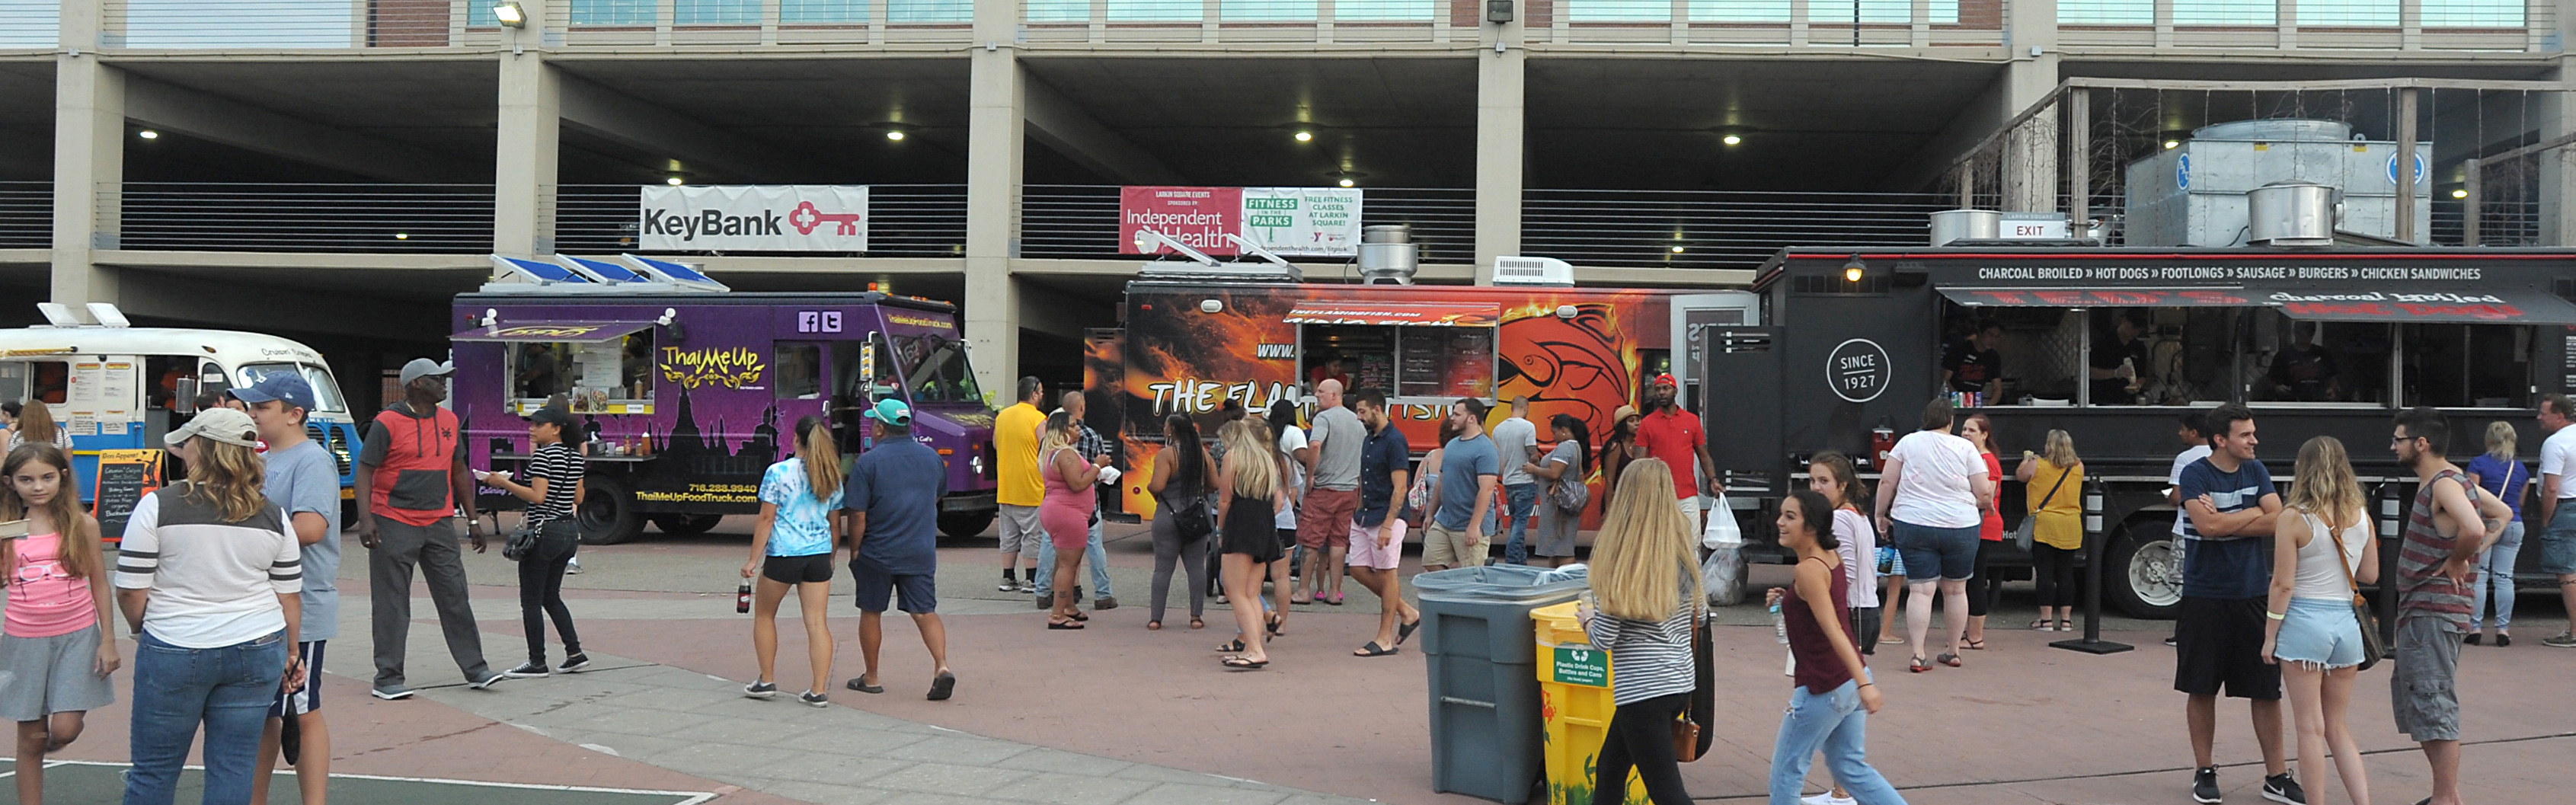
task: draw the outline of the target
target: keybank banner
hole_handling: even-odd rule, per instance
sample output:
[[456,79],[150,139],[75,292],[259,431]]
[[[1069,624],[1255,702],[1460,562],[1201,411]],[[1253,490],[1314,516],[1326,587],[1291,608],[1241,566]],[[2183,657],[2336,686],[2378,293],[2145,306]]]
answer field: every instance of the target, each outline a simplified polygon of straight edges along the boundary
[[1140,248],[1137,235],[1148,228],[1213,256],[1238,255],[1238,247],[1223,235],[1233,233],[1276,254],[1291,257],[1348,257],[1357,253],[1362,195],[1359,189],[1277,187],[1255,188],[1215,187],[1123,186],[1120,213],[1122,252],[1132,254],[1170,253],[1159,244]]
[[649,251],[690,251],[867,252],[868,186],[772,185],[726,186],[646,186],[642,187],[639,248]]

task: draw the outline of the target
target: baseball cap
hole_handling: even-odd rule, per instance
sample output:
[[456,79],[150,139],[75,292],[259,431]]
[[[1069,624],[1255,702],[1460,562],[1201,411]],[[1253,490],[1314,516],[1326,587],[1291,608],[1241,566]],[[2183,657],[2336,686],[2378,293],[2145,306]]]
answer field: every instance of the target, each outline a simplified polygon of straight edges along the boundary
[[245,403],[257,403],[280,400],[309,412],[316,408],[315,394],[309,382],[298,373],[291,371],[269,373],[252,386],[229,389],[229,394]]
[[865,413],[867,417],[889,425],[900,427],[908,427],[912,422],[913,416],[910,407],[899,399],[886,399],[880,401]]
[[416,358],[405,364],[399,374],[399,385],[407,386],[419,377],[430,376],[444,377],[453,374],[453,364],[434,362],[426,358]]
[[568,438],[576,436],[582,432],[581,424],[578,419],[565,405],[549,404],[539,409],[525,418],[530,422],[552,424],[562,428]]
[[1667,373],[1657,375],[1652,382],[1653,385],[1668,385],[1678,387],[1678,380],[1672,375]]
[[165,443],[174,446],[194,437],[201,437],[220,442],[246,447],[256,447],[258,442],[256,426],[246,413],[228,408],[215,408],[200,412],[185,425],[166,434],[164,438]]

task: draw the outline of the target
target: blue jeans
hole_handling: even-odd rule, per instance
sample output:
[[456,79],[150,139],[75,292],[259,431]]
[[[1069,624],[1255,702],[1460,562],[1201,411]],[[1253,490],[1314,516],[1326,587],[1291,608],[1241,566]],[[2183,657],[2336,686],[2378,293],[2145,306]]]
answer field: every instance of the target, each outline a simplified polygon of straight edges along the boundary
[[[1084,560],[1091,574],[1092,594],[1095,598],[1113,596],[1107,568],[1107,561],[1102,542],[1102,528],[1105,520],[1096,520],[1091,524]],[[1036,596],[1051,595],[1051,584],[1056,558],[1052,540],[1042,539],[1039,553]]]
[[1530,517],[1535,514],[1535,506],[1542,487],[1535,483],[1503,485],[1509,521],[1509,533],[1504,555],[1504,562],[1517,565],[1526,565],[1528,556],[1525,539]]
[[1798,805],[1812,760],[1821,749],[1834,780],[1862,805],[1903,805],[1904,799],[1864,758],[1866,717],[1857,694],[1857,682],[1848,681],[1828,694],[1818,695],[1796,686],[1776,742],[1769,785],[1770,805]]
[[207,739],[204,749],[204,803],[226,805],[249,802],[262,733],[271,703],[277,700],[288,653],[283,630],[245,643],[209,649],[189,649],[168,644],[146,633],[139,635],[134,667],[130,754],[133,766],[126,779],[124,805],[170,805],[174,800],[181,771],[201,722]]
[[2484,623],[2487,604],[2491,594],[2495,604],[2494,628],[2501,632],[2509,628],[2515,601],[2514,571],[2526,532],[2525,522],[2517,520],[2508,524],[2495,544],[2479,557],[2478,564],[2480,579],[2474,590],[2471,629],[2476,632]]

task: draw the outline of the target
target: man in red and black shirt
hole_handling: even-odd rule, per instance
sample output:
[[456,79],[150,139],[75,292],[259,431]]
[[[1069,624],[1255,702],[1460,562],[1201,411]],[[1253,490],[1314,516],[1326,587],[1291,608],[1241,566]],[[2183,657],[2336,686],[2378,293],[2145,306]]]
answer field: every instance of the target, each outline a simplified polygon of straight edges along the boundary
[[484,552],[487,542],[476,517],[472,473],[466,468],[463,434],[457,415],[438,406],[446,397],[451,366],[424,359],[411,360],[398,375],[406,397],[377,415],[364,439],[354,489],[360,542],[369,549],[374,653],[377,671],[371,694],[386,701],[411,697],[404,672],[414,568],[421,569],[452,655],[472,688],[483,689],[504,678],[487,667],[469,600],[465,573],[456,539],[456,510],[462,506],[473,551]]

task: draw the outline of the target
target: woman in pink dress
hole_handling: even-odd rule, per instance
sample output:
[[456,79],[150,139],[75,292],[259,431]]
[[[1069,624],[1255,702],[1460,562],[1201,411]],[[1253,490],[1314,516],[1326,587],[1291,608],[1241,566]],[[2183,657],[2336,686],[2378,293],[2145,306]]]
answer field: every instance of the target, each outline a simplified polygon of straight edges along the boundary
[[[1106,462],[1106,455],[1085,460],[1073,446],[1080,434],[1069,413],[1060,409],[1047,418],[1039,455],[1045,492],[1039,510],[1039,520],[1056,549],[1057,560],[1051,588],[1058,591],[1074,591],[1077,570],[1089,540],[1090,524],[1097,502],[1091,490],[1099,476],[1098,462]],[[1054,596],[1048,629],[1081,629],[1089,618],[1078,610],[1078,596],[1063,592]]]

